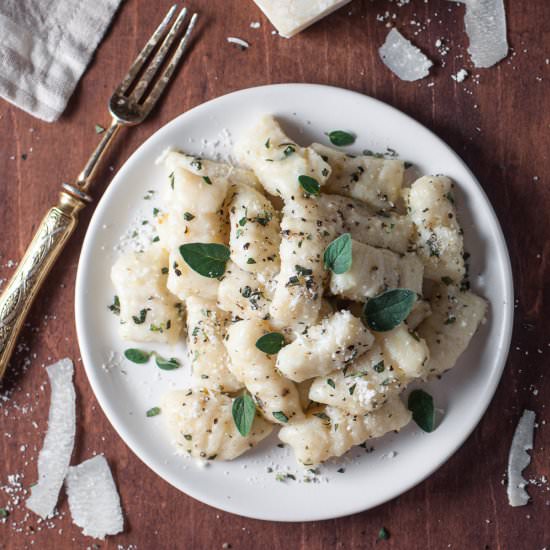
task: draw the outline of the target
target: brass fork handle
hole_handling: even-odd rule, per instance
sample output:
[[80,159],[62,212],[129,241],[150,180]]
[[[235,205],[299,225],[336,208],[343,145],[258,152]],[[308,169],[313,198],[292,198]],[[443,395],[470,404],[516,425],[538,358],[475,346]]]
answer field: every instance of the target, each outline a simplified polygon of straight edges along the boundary
[[0,296],[0,380],[6,370],[10,357],[27,314],[39,289],[65,244],[77,225],[77,213],[84,206],[84,202],[63,190],[58,205],[50,209],[42,221],[36,233],[25,254],[7,286]]

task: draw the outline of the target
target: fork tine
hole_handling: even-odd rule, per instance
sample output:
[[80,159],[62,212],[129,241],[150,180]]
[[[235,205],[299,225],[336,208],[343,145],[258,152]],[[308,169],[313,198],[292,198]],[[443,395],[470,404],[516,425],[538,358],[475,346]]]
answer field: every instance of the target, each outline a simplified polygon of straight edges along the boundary
[[145,113],[149,113],[161,95],[172,76],[189,43],[190,36],[195,26],[198,17],[198,13],[194,13],[190,21],[185,33],[172,57],[168,65],[165,69],[148,96],[143,105]]
[[164,35],[169,24],[177,8],[175,3],[169,10],[163,20],[132,64],[128,72],[117,89],[115,93],[120,95],[124,95],[134,80],[137,74],[143,66],[146,61],[153,50]]
[[133,92],[131,93],[130,98],[133,102],[138,103],[142,98],[147,88],[164,61],[168,52],[172,45],[184,21],[187,14],[187,8],[184,7],[179,14],[167,35],[164,39],[158,51],[146,69],[140,80],[138,82]]

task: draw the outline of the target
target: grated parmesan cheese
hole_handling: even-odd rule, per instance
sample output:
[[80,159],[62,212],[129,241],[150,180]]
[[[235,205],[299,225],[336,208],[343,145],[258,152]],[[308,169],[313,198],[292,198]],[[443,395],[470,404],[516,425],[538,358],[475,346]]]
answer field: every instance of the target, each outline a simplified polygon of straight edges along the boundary
[[384,43],[379,49],[379,54],[384,64],[397,76],[401,79],[407,81],[413,81],[421,79],[429,75],[429,70],[433,63],[416,47],[400,33],[397,29],[393,28],[388,34]]
[[26,502],[26,507],[44,519],[53,515],[63,481],[67,473],[74,445],[76,423],[75,416],[75,393],[72,380],[73,376],[73,365],[70,359],[66,358],[46,368],[51,383],[51,397],[48,421],[48,429],[38,459],[38,482],[31,490],[31,495]]
[[227,42],[237,45],[243,49],[245,49],[249,48],[250,44],[244,40],[236,37],[227,37]]
[[528,483],[521,475],[524,469],[530,464],[531,458],[527,451],[533,449],[533,436],[535,421],[535,412],[528,410],[524,410],[516,428],[513,438],[509,454],[508,465],[508,484],[507,491],[509,504],[514,507],[526,505],[530,498],[525,488]]

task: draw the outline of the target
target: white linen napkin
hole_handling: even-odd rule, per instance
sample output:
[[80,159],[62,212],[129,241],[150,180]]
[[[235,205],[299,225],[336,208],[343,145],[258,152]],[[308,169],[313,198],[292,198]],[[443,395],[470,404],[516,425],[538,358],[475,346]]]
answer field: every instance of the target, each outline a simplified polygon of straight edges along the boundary
[[46,121],[54,121],[61,115],[76,85],[104,34],[121,0],[0,0],[0,96],[33,115]]

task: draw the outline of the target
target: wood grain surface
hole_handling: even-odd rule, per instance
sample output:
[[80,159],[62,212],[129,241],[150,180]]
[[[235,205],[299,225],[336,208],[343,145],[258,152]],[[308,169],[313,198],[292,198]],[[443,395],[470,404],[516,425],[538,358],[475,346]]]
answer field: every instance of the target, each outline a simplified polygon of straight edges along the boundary
[[[96,543],[102,548],[177,549],[411,549],[541,549],[550,545],[550,491],[548,485],[530,488],[532,502],[524,508],[509,507],[503,482],[513,430],[524,407],[535,410],[539,421],[528,477],[550,476],[548,415],[545,403],[550,399],[550,208],[549,158],[550,92],[550,1],[506,2],[511,52],[507,59],[492,69],[476,70],[469,61],[462,20],[463,6],[443,0],[415,0],[400,8],[398,2],[357,0],[289,41],[278,36],[251,0],[190,0],[188,4],[201,13],[200,35],[163,102],[144,125],[125,131],[103,168],[92,192],[96,200],[133,150],[171,118],[207,100],[246,87],[279,82],[309,82],[336,85],[376,97],[404,111],[438,134],[460,154],[481,182],[500,219],[511,252],[517,301],[513,344],[502,381],[485,417],[461,449],[430,478],[391,502],[355,516],[325,522],[282,524],[250,520],[211,508],[177,491],[150,471],[122,442],[99,408],[80,363],[73,316],[75,274],[81,245],[94,205],[83,211],[80,226],[36,301],[7,376],[0,391],[0,508],[11,500],[5,489],[9,475],[20,473],[23,490],[36,480],[36,459],[45,432],[50,390],[43,366],[66,355],[75,360],[78,407],[78,434],[73,464],[103,451],[112,465],[126,517],[125,533],[101,542],[83,536],[70,520],[65,496],[60,496],[60,516],[45,525],[26,512],[21,501],[0,526],[0,548],[87,548]],[[0,102],[0,278],[9,278],[47,207],[55,203],[60,183],[75,178],[98,139],[93,125],[108,123],[106,100],[171,0],[127,0],[122,6],[62,117],[56,124],[42,123],[5,102]],[[382,64],[376,52],[387,32],[386,22],[377,19],[387,11],[396,15],[395,24],[436,62],[430,77],[415,83],[400,82]],[[246,52],[225,41],[231,35],[251,42]],[[473,75],[460,84],[450,77],[465,66]],[[451,48],[446,57],[437,52],[436,41],[443,38]],[[392,535],[388,541],[376,542],[378,531],[384,525]],[[251,21],[261,21],[260,29],[249,28]]]

